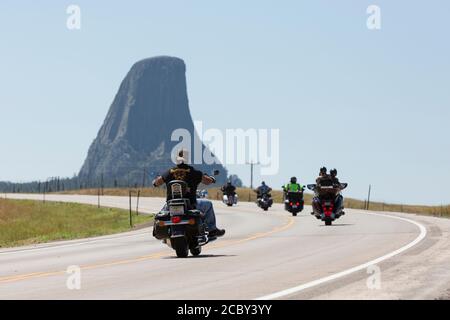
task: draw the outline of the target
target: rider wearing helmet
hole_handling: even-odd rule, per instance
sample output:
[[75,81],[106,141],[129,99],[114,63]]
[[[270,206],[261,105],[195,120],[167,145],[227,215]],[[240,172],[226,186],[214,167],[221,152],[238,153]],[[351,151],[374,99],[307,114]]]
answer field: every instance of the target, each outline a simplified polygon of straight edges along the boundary
[[320,168],[319,176],[316,180],[316,184],[319,185],[321,185],[322,182],[330,179],[330,177],[327,172],[327,168],[325,167],[321,167],[323,168]]
[[338,185],[336,184],[340,184],[339,179],[335,176],[337,176],[337,171],[336,169],[332,169],[331,171],[330,169],[330,177],[333,182],[333,184]]
[[283,190],[285,193],[292,192],[301,192],[303,188],[298,182],[297,184],[297,178],[295,177],[291,177],[290,182],[291,183],[285,184],[286,185],[282,186]]
[[[290,182],[282,186],[283,192],[283,197],[286,211],[287,209],[288,211],[288,206],[289,202],[293,199],[299,199],[294,201],[300,201],[298,200],[303,199],[303,197],[300,192],[303,192],[304,188],[301,184],[297,183],[297,179],[294,175],[294,177],[291,177]],[[295,193],[297,195],[288,195],[291,193]]]
[[[331,182],[330,177],[327,172],[327,168],[324,166],[325,167],[321,167],[319,172],[319,176],[316,180],[316,184],[318,189],[323,183],[330,182]],[[314,208],[316,212],[319,212],[321,207],[320,200],[317,188],[312,201],[313,210]],[[310,213],[314,216],[314,211]]]

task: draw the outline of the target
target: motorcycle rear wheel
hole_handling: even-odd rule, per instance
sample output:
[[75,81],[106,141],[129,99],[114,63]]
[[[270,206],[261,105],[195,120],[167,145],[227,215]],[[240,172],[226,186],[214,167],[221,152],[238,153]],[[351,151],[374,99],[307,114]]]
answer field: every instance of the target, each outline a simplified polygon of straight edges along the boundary
[[327,226],[331,226],[332,224],[332,220],[330,219],[326,219],[325,222],[326,227]]
[[171,239],[172,244],[172,248],[174,248],[176,252],[177,257],[180,258],[185,258],[188,256],[189,252],[188,244],[185,237],[177,237],[179,238],[175,238]]

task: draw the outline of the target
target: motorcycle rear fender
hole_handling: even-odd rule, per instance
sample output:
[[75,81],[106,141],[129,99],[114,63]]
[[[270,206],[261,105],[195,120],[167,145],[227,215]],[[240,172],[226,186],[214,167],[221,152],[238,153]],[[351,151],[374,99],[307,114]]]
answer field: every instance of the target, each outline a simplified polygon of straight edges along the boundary
[[173,238],[180,237],[184,237],[186,234],[186,225],[172,225],[170,228],[170,237]]

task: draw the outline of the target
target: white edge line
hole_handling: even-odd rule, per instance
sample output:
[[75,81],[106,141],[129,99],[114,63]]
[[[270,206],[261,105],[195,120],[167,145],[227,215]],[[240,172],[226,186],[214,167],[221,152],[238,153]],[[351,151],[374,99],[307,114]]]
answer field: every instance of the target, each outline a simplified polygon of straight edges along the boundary
[[411,242],[404,246],[392,252],[363,264],[357,266],[332,275],[322,278],[300,285],[254,299],[255,300],[271,300],[284,297],[325,283],[331,281],[344,277],[351,274],[365,269],[372,265],[374,265],[391,258],[411,248],[420,242],[426,237],[427,233],[426,228],[421,224],[415,221],[405,218],[394,216],[382,214],[374,213],[364,213],[364,214],[387,217],[389,218],[401,220],[411,223],[415,225],[419,228],[420,232],[419,236]]
[[110,236],[106,238],[87,240],[79,242],[81,240],[73,240],[78,242],[66,244],[57,244],[53,245],[49,244],[50,245],[40,247],[24,249],[20,249],[0,252],[0,255],[8,255],[20,253],[25,253],[37,251],[56,249],[71,247],[73,247],[100,242],[117,240],[118,239],[123,239],[132,237],[136,237],[144,235],[148,235],[149,233],[142,231],[137,233],[129,235],[122,235],[118,234]]

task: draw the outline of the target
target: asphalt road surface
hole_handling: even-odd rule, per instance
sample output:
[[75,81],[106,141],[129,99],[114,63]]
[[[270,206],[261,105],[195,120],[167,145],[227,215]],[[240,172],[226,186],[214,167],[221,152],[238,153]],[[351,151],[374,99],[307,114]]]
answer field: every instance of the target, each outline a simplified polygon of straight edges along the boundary
[[[240,202],[236,207],[229,208],[215,200],[218,225],[228,231],[224,237],[204,247],[201,257],[176,258],[175,252],[151,236],[151,227],[115,235],[0,250],[0,299],[445,299],[450,297],[450,220],[409,214],[371,212],[347,209],[347,214],[329,226],[311,216],[308,205],[299,216],[293,217],[277,204],[265,213],[253,203]],[[47,195],[45,200],[97,204],[97,196]],[[165,200],[160,198],[141,198],[140,206],[144,213],[158,212]],[[128,198],[103,196],[100,201],[103,206],[128,208]],[[9,194],[2,197],[42,200],[42,195]],[[68,273],[68,268],[75,271],[80,267],[80,289],[74,288],[78,273]]]

